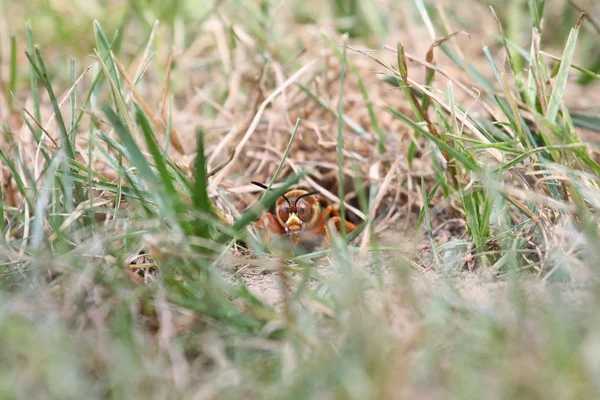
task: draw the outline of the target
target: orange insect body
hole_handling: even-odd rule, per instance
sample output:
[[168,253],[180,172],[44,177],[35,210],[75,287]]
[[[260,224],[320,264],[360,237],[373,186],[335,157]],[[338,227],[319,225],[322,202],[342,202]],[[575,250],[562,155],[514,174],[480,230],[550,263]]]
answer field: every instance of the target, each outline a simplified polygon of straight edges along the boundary
[[[291,190],[276,201],[275,214],[268,212],[263,215],[255,226],[264,232],[264,242],[269,243],[271,233],[278,235],[287,235],[293,245],[297,245],[302,237],[317,236],[325,235],[325,239],[329,245],[329,236],[326,228],[331,222],[339,232],[341,225],[341,220],[338,212],[325,200],[317,196],[319,192],[309,192],[305,190]],[[350,232],[356,228],[354,224],[345,221],[346,232]],[[255,182],[251,182],[261,187],[266,188],[266,186]]]

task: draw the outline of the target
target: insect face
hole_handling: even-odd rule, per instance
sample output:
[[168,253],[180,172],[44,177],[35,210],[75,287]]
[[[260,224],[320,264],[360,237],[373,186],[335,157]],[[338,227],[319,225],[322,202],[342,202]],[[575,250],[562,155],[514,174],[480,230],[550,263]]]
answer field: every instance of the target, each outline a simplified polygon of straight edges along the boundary
[[[323,235],[329,245],[329,235],[326,227],[332,224],[339,232],[342,221],[339,214],[332,205],[316,197],[317,191],[309,192],[302,190],[291,190],[276,201],[275,213],[266,212],[257,223],[257,228],[263,230],[265,243],[268,243],[270,234],[287,236],[294,246],[298,244],[301,238],[303,242],[310,242],[312,237]],[[344,220],[346,233],[357,228],[352,223]],[[252,181],[252,183],[264,189],[269,188],[264,184]]]
[[[275,211],[275,218],[281,229],[282,233],[284,233],[296,244],[302,231],[307,228],[312,229],[317,221],[320,210],[320,206],[315,196],[318,192],[308,192],[304,190],[291,190],[277,200]],[[265,189],[268,186],[253,181],[252,183]]]
[[310,226],[318,213],[319,204],[314,197],[315,192],[307,192],[303,190],[292,190],[283,197],[279,199],[276,205],[276,215],[279,222],[284,228],[285,233],[291,238],[296,237],[303,231],[306,226]]

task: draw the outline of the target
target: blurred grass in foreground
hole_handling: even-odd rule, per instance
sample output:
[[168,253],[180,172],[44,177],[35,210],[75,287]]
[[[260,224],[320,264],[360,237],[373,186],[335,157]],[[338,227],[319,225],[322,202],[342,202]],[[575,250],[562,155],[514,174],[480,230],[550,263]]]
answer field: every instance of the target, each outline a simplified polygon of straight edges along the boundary
[[[598,81],[597,60],[577,58],[576,48],[593,49],[599,34],[570,14],[553,21],[548,47],[564,49],[557,62],[543,53],[546,35],[539,22],[550,6],[536,0],[493,5],[499,19],[496,41],[485,44],[478,64],[456,50],[453,36],[431,48],[437,57],[448,57],[479,92],[473,96],[496,112],[496,119],[474,112],[456,96],[462,80],[439,84],[440,72],[429,65],[424,84],[414,79],[403,41],[394,47],[396,62],[392,66],[373,57],[373,68],[381,68],[408,108],[371,102],[370,88],[361,81],[369,71],[359,70],[348,56],[351,50],[323,31],[322,49],[334,47],[340,63],[340,81],[357,79],[360,94],[339,90],[339,100],[350,95],[363,100],[376,150],[386,162],[402,156],[413,163],[418,156],[433,166],[434,185],[421,184],[419,225],[431,240],[432,272],[416,275],[407,256],[372,239],[365,257],[335,236],[329,266],[314,264],[309,253],[286,264],[266,255],[248,225],[305,173],[292,175],[230,224],[207,187],[219,168],[209,171],[203,131],[198,130],[192,171],[186,171],[167,155],[177,141],[168,104],[177,102],[178,92],[163,83],[168,57],[151,49],[197,45],[209,54],[201,72],[216,64],[225,77],[239,65],[233,48],[252,44],[253,63],[295,63],[301,47],[291,29],[279,24],[282,11],[275,2],[176,2],[168,8],[161,2],[132,0],[118,7],[113,3],[28,2],[17,10],[3,3],[16,37],[4,51],[2,89],[6,108],[0,161],[13,186],[2,186],[0,256],[0,398],[351,398],[596,398],[600,396],[600,324],[597,261],[600,257],[598,219],[600,165],[577,134],[581,125],[598,132],[600,114],[596,108],[577,118],[564,102],[571,89],[583,94]],[[395,8],[384,2],[335,1],[314,6],[324,12],[293,17],[307,26],[314,22],[352,33],[355,43],[398,43]],[[239,278],[239,265],[271,266],[281,283],[281,304],[274,305],[255,295]],[[439,244],[433,234],[434,198],[452,201],[454,217],[465,222],[468,235]],[[402,16],[416,26],[429,25],[441,36],[450,35],[441,9],[419,0],[402,6]],[[415,132],[405,154],[400,154],[379,122],[393,116]],[[345,127],[356,133],[365,129],[346,117],[340,100],[336,135],[338,166],[344,166]],[[465,283],[461,270],[476,266],[495,283]],[[369,182],[361,206],[368,215],[383,184]],[[159,108],[134,94],[136,88],[164,95]],[[127,79],[120,66],[141,59],[137,74]],[[135,270],[144,267],[159,270],[144,283]],[[583,270],[585,287],[553,282],[574,279]],[[230,30],[223,33],[209,23],[214,19],[225,21]],[[115,171],[115,178],[96,168],[97,159]],[[27,148],[14,120],[25,121]],[[48,139],[45,123],[54,111],[52,137]],[[210,88],[216,99],[223,98],[227,88]],[[206,105],[202,115],[212,119],[216,112]],[[271,90],[278,85],[265,79],[259,83]],[[391,185],[407,185],[403,177],[396,177]],[[312,13],[299,3],[289,9]],[[322,48],[307,48],[307,52],[318,56]],[[155,17],[163,21],[152,35]],[[194,41],[206,34],[208,44]]]

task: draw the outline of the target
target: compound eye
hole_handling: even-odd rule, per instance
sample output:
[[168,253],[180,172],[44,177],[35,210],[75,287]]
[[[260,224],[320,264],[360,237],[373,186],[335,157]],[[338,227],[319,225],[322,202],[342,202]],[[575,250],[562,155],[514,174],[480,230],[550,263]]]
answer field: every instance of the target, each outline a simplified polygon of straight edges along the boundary
[[301,201],[300,201],[297,207],[298,215],[298,216],[301,220],[305,222],[309,220],[310,220],[312,212],[310,205],[305,202]]
[[289,206],[288,204],[284,202],[278,206],[277,211],[279,217],[281,221],[285,222],[288,220],[289,216]]

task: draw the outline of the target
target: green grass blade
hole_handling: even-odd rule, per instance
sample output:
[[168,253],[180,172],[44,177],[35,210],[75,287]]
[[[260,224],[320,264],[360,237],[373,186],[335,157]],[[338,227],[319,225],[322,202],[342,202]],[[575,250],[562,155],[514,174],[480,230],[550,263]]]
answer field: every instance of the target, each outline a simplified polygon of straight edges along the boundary
[[9,79],[8,92],[6,96],[9,102],[9,108],[13,109],[14,105],[13,100],[13,95],[16,91],[17,73],[17,47],[16,38],[14,35],[10,37],[10,60]]
[[[431,245],[432,250],[432,254],[434,258],[435,262],[438,267],[442,266],[442,261],[441,261],[435,238],[433,234],[433,230],[431,222],[431,218],[429,210],[429,205],[432,198],[435,192],[435,188],[429,196],[427,195],[425,182],[421,178],[421,194],[423,202],[423,207],[421,212],[426,225],[427,233],[428,238]],[[442,182],[440,181],[438,185]]]
[[527,3],[529,10],[530,17],[532,21],[532,25],[540,32],[541,32],[542,26],[541,22],[542,16],[539,14],[536,0],[527,0]]
[[268,191],[264,197],[260,199],[258,203],[246,211],[242,215],[231,227],[230,232],[222,233],[217,240],[219,243],[223,243],[227,241],[231,238],[238,238],[248,225],[255,221],[264,210],[268,209],[268,207],[275,203],[275,201],[287,192],[291,186],[299,182],[302,177],[306,174],[302,172],[300,173],[290,175],[281,185],[274,189]]
[[[147,118],[140,107],[136,103],[136,117],[145,139],[146,144],[154,161],[154,165],[158,172],[158,177],[152,172],[153,179],[159,179],[155,188],[163,206],[163,214],[173,216],[176,218],[170,222],[178,224],[188,234],[192,234],[192,227],[185,217],[185,208],[175,187],[173,178],[163,158],[161,149],[157,142],[149,122]],[[150,165],[146,161],[138,148],[138,155],[132,159],[139,165],[143,164],[145,169],[151,169]],[[132,144],[133,138],[129,135],[126,146],[130,152],[133,150]],[[122,131],[122,139],[128,136],[126,131]],[[113,120],[115,115],[113,114]],[[140,159],[140,155],[143,160]]]
[[0,183],[0,243],[5,243],[6,228],[5,217],[5,212],[4,201],[2,185]]
[[70,73],[71,87],[73,87],[70,98],[70,139],[73,143],[76,139],[75,137],[77,125],[77,112],[76,114],[77,106],[77,100],[78,100],[76,83],[77,79],[77,64],[75,59],[71,57],[70,64]]
[[108,74],[115,87],[115,95],[119,97],[122,102],[124,102],[124,96],[119,76],[117,67],[112,56],[111,45],[108,40],[104,31],[98,21],[94,21],[94,33],[96,40],[99,55],[101,60],[105,63]]
[[300,88],[310,97],[314,100],[323,108],[328,111],[332,114],[337,118],[341,118],[345,124],[359,136],[370,136],[369,132],[363,129],[359,124],[348,117],[347,115],[339,116],[337,111],[331,107],[313,91],[305,85],[299,83],[295,84]]
[[134,80],[134,84],[133,88],[136,88],[143,78],[151,62],[155,59],[157,55],[157,51],[153,51],[148,59],[144,64],[138,75]]
[[[145,139],[145,141],[150,153],[154,160],[155,166],[159,174],[160,182],[159,186],[164,187],[168,194],[174,196],[177,194],[172,179],[165,162],[163,160],[161,152],[149,122],[147,118],[139,106],[136,103],[136,114],[137,120]],[[136,155],[131,159],[138,165],[144,165],[143,169],[151,170],[150,164],[145,161],[145,157],[144,157],[136,144],[135,147],[137,150],[137,154],[132,152],[135,142],[130,132],[123,131],[123,135],[121,138],[128,136],[127,142],[125,146],[132,155]],[[156,175],[152,172],[152,180],[156,183],[155,179]],[[142,164],[141,159],[144,159]]]
[[22,177],[19,173],[17,168],[11,156],[10,158],[3,149],[0,149],[0,160],[2,160],[6,168],[8,169],[14,180],[20,193],[28,204],[31,210],[35,209],[34,208],[34,204],[27,189]]
[[194,190],[192,196],[192,203],[197,214],[197,218],[194,224],[195,234],[200,237],[207,238],[209,237],[209,224],[206,218],[211,215],[213,206],[208,194],[208,183],[204,145],[204,132],[198,131],[197,138],[198,136],[197,153],[195,164],[195,173]]
[[581,127],[598,132],[600,132],[600,116],[587,114],[581,114],[573,113],[571,116],[574,124]]
[[55,178],[55,173],[59,165],[64,162],[60,159],[64,157],[64,153],[58,152],[51,161],[48,167],[40,193],[36,202],[34,212],[33,214],[35,217],[32,224],[31,235],[31,248],[34,253],[38,253],[42,248],[44,242],[45,226],[47,219],[46,215],[50,199],[51,194],[54,188],[52,184]]
[[[369,93],[365,85],[361,76],[351,61],[346,57],[346,64],[357,80],[361,94],[365,102],[371,123],[378,138],[378,149],[380,154],[384,154],[386,152],[385,139],[384,134],[379,124],[374,108],[373,104],[369,96]],[[321,31],[321,35],[329,46],[334,52],[340,61],[341,63],[343,60],[343,55],[330,37]]]
[[347,69],[346,61],[347,41],[347,36],[344,36],[342,46],[343,46],[341,63],[340,82],[340,86],[338,100],[337,140],[336,146],[338,174],[338,196],[340,200],[340,206],[339,211],[341,222],[340,229],[340,233],[343,239],[346,233],[345,187],[344,162],[344,122],[343,124],[344,106],[343,98],[345,87],[345,81]]
[[[288,156],[295,138],[300,124],[301,120],[298,118],[294,127],[289,141],[283,156],[278,165],[275,172],[268,185],[267,192],[271,189],[273,184],[275,183],[284,164]],[[266,194],[266,191],[262,196],[263,198]]]
[[384,107],[389,113],[409,125],[413,129],[426,137],[437,145],[441,149],[446,151],[466,168],[471,171],[478,172],[482,170],[476,159],[471,154],[460,151],[454,148],[438,138],[431,134],[428,130],[424,129],[405,115],[397,110],[388,106]]
[[556,81],[555,86],[550,98],[546,115],[546,119],[554,124],[561,106],[563,97],[567,86],[568,73],[573,61],[579,30],[584,19],[582,14],[577,24],[570,32],[565,48]]
[[[33,65],[30,64],[29,68],[30,72],[30,83],[33,102],[34,110],[33,109],[35,119],[41,123],[40,99],[39,100],[38,81],[37,74]],[[27,48],[27,52],[30,54],[34,54],[34,49],[33,36],[32,32],[31,23],[28,21],[26,24]],[[38,133],[34,135],[38,143],[42,133],[41,128],[36,126],[34,130]]]
[[72,159],[74,158],[74,149],[69,138],[65,123],[55,94],[45,65],[39,47],[35,46],[34,50],[35,52],[35,60],[33,55],[27,52],[26,55],[39,78],[46,89],[50,99],[59,129],[62,145],[65,149],[67,156]]
[[116,114],[112,108],[106,104],[101,107],[105,115],[113,126],[117,134],[123,143],[123,146],[132,162],[139,171],[143,179],[154,189],[159,186],[159,181],[157,176],[148,163],[127,127]]

